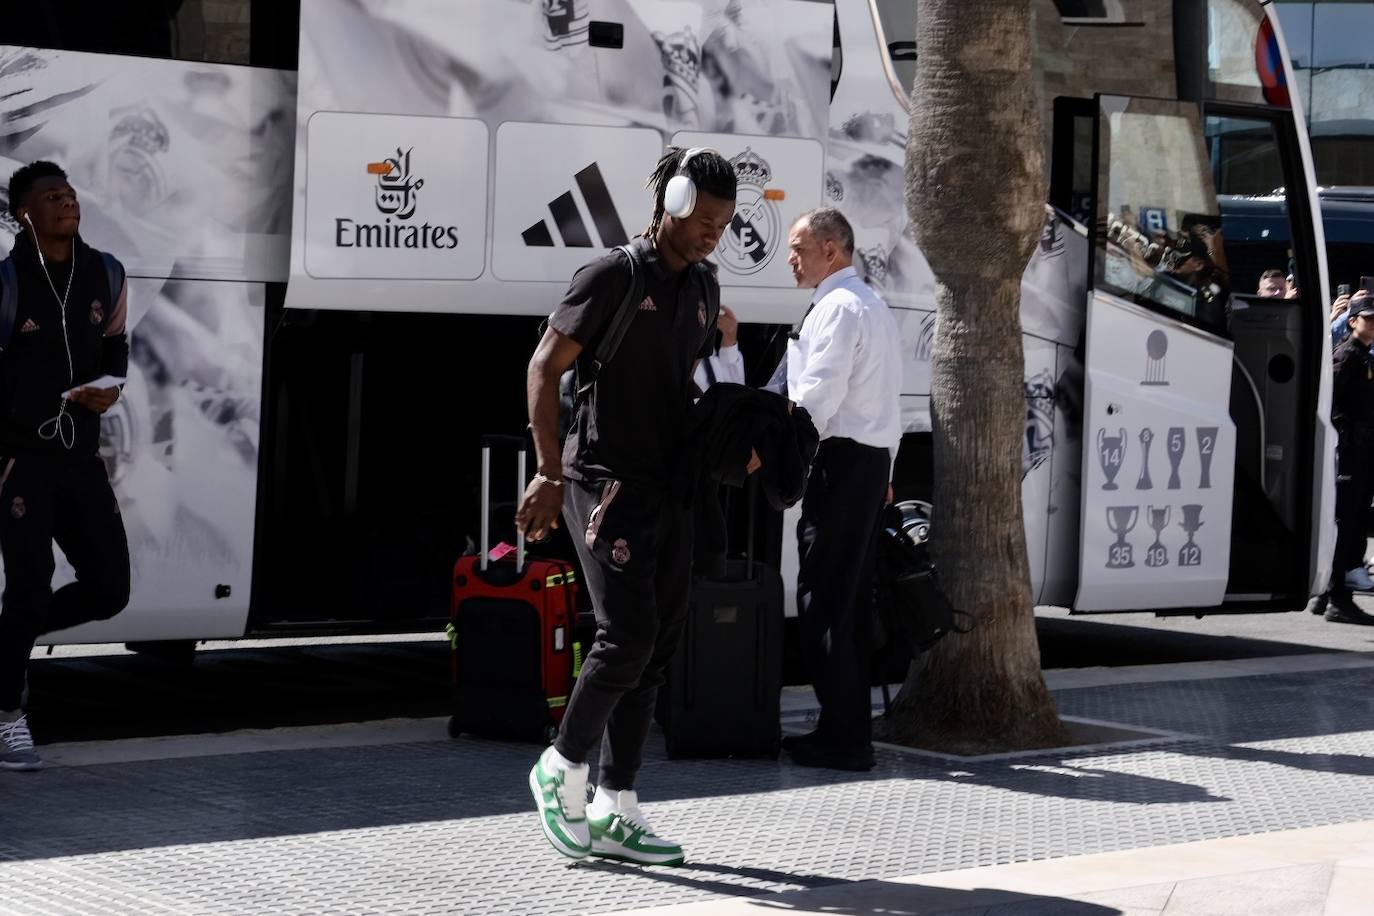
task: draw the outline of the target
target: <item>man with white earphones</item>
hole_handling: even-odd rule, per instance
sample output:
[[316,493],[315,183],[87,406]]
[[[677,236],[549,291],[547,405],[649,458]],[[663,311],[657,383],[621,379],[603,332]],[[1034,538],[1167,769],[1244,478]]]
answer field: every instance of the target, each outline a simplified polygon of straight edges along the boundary
[[[4,558],[5,586],[0,605],[0,769],[31,770],[41,766],[25,716],[28,659],[38,636],[93,620],[111,618],[127,605],[130,587],[130,564],[125,529],[104,464],[97,453],[101,415],[116,402],[127,367],[129,349],[126,335],[127,289],[123,267],[116,259],[85,244],[78,235],[81,208],[64,171],[54,163],[39,160],[15,171],[8,185],[8,210],[21,227],[10,256],[0,263],[0,551]],[[52,592],[55,541],[75,569],[76,581]]]
[[[656,695],[684,629],[691,572],[693,513],[669,496],[670,476],[683,443],[695,364],[713,352],[721,289],[707,260],[735,213],[736,173],[716,150],[672,148],[660,160],[648,180],[655,207],[645,234],[581,267],[553,313],[527,372],[528,405],[539,468],[518,509],[516,522],[532,541],[545,538],[562,512],[570,529],[596,613],[598,632],[567,706],[555,744],[543,753],[528,776],[545,836],[558,852],[575,860],[591,855],[649,865],[675,865],[685,860],[681,845],[655,835],[638,808],[635,781],[654,712]],[[578,377],[573,423],[565,444],[558,441],[559,379],[576,362]],[[588,806],[588,755],[601,745],[596,795]],[[607,334],[623,333],[611,356],[603,345]]]

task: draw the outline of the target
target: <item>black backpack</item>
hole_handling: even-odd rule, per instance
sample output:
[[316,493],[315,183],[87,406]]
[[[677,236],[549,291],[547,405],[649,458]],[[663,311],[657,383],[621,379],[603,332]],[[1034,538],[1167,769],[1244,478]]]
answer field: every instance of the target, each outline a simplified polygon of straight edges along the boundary
[[[0,353],[8,346],[12,337],[17,313],[19,292],[17,271],[12,254],[0,261]],[[101,250],[100,255],[103,261],[108,283],[108,290],[106,316],[113,315],[115,301],[124,287],[125,275],[123,267],[115,257]]]
[[971,614],[954,608],[942,588],[927,545],[912,536],[904,507],[916,505],[900,503],[886,508],[883,527],[878,536],[876,563],[876,619],[881,655],[885,655],[889,664],[896,662],[904,671],[906,664],[933,645],[949,632],[967,633],[976,620]]

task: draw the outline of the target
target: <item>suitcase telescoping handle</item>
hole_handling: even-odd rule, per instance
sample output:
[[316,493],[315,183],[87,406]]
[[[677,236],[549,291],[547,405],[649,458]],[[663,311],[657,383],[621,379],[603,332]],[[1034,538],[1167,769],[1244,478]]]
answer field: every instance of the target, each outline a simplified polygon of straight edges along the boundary
[[[526,485],[526,444],[523,437],[490,434],[482,436],[481,501],[480,543],[480,569],[484,571],[488,569],[490,548],[491,469],[491,452],[494,447],[514,450],[517,456],[516,497],[514,505],[518,508],[523,497]],[[525,539],[523,531],[517,524],[516,537],[516,565],[517,573],[523,570],[525,555]]]

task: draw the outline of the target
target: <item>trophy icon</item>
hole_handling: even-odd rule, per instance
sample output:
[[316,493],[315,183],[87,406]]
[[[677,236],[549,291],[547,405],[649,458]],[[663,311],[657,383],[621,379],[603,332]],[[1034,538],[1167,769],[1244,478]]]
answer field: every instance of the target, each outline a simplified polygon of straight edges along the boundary
[[1152,430],[1148,428],[1143,428],[1138,437],[1142,447],[1142,470],[1136,485],[1137,490],[1147,490],[1152,489],[1152,483],[1149,472],[1149,461],[1151,444],[1154,437]]
[[1099,429],[1097,440],[1099,452],[1099,461],[1107,480],[1102,489],[1111,491],[1119,488],[1115,482],[1115,478],[1119,472],[1124,462],[1124,453],[1127,436],[1125,429],[1120,428],[1118,437],[1107,437],[1105,429]]
[[1179,566],[1200,566],[1202,562],[1201,549],[1194,542],[1194,535],[1203,525],[1200,516],[1203,506],[1198,504],[1186,504],[1181,507],[1183,518],[1179,525],[1187,533],[1188,539],[1185,545],[1179,549]]
[[1182,427],[1169,427],[1168,432],[1166,446],[1171,469],[1170,477],[1167,485],[1168,489],[1179,489],[1181,485],[1179,470],[1186,447],[1186,430]]
[[1200,454],[1201,474],[1199,487],[1205,489],[1211,487],[1210,476],[1210,467],[1218,433],[1218,427],[1198,427],[1196,432]]
[[1146,341],[1147,359],[1145,377],[1140,384],[1144,386],[1167,386],[1165,358],[1168,350],[1168,337],[1164,331],[1156,329],[1149,334]]
[[1138,518],[1138,506],[1111,506],[1106,509],[1108,527],[1118,538],[1109,548],[1106,569],[1121,569],[1134,567],[1133,548],[1126,540],[1126,536],[1134,527]]
[[1156,537],[1154,543],[1148,547],[1145,563],[1149,568],[1162,567],[1168,565],[1168,551],[1161,542],[1162,531],[1167,527],[1171,513],[1171,507],[1156,508],[1150,505],[1147,510],[1147,521],[1150,528],[1154,530]]

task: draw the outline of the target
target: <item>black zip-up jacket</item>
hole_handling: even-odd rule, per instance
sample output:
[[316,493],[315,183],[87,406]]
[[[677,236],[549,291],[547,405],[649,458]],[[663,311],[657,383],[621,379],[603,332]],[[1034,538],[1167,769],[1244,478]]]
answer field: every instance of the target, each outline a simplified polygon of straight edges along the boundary
[[1333,356],[1333,381],[1331,411],[1333,423],[1339,431],[1347,426],[1355,426],[1367,431],[1374,430],[1374,361],[1368,346],[1361,344],[1353,335],[1335,349]]
[[[70,450],[64,445],[61,434],[45,440],[38,429],[57,416],[63,405],[62,392],[105,375],[126,376],[129,350],[125,326],[127,315],[127,282],[111,292],[109,276],[101,254],[77,238],[75,242],[75,274],[71,263],[48,263],[51,285],[27,230],[17,235],[12,254],[17,272],[19,295],[9,343],[0,354],[0,455],[39,455],[57,460],[95,455],[99,441],[99,415],[71,401],[65,404],[75,434]],[[60,302],[70,275],[72,283],[65,310],[65,328]]]
[[801,500],[809,471],[819,445],[819,436],[806,410],[800,406],[790,407],[787,399],[774,393],[729,382],[712,385],[689,412],[685,443],[676,472],[675,490],[689,506],[694,501],[699,509],[695,545],[696,571],[712,577],[723,574],[726,549],[725,524],[718,497],[719,485],[744,487],[751,450],[756,451],[761,459],[760,486],[769,505],[781,511]]

